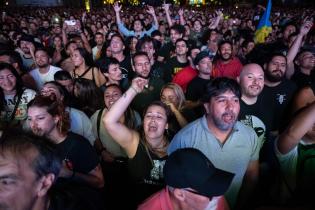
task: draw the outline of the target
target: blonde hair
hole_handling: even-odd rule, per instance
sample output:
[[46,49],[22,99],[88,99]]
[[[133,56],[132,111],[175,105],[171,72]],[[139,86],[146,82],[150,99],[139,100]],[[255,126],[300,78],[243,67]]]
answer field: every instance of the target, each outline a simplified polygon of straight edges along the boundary
[[185,98],[184,92],[183,91],[181,87],[175,83],[170,83],[172,82],[165,84],[162,88],[160,93],[160,97],[161,97],[163,92],[165,89],[169,89],[173,90],[178,101],[178,107],[175,107],[179,110],[180,110],[184,107],[186,99]]

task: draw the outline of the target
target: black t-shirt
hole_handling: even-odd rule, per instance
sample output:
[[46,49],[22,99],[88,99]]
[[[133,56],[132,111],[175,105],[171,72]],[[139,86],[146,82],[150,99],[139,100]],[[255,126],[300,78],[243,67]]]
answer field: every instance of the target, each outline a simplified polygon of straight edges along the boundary
[[120,68],[122,71],[123,77],[126,77],[130,79],[131,78],[133,78],[134,74],[133,69],[132,71],[131,57],[129,56],[125,56],[125,59],[118,64],[120,64]]
[[294,82],[285,79],[278,85],[274,87],[270,87],[266,85],[264,86],[263,90],[259,96],[259,97],[262,101],[263,104],[270,109],[270,115],[273,116],[272,124],[270,127],[272,132],[273,131],[277,130],[280,128],[285,125],[288,121],[290,107],[292,99],[297,89],[297,87]]
[[[131,58],[130,56],[125,56],[124,60],[119,63],[121,70],[122,70],[123,78],[133,78],[133,74],[134,74],[132,69]],[[95,63],[98,68],[100,68],[101,71],[104,72],[104,67],[107,60],[107,58],[99,58]]]
[[198,76],[197,76],[188,84],[186,94],[186,98],[187,100],[196,101],[200,100],[203,97],[206,86],[211,80],[201,78]]
[[[186,98],[187,100],[196,101],[201,100],[203,96],[207,85],[211,80],[204,79],[197,76],[188,84],[186,94]],[[197,118],[203,116],[204,112],[204,108],[202,105],[195,108],[194,111],[196,114]]]
[[150,74],[150,78],[157,78],[163,80],[164,80],[165,74],[165,64],[161,62],[157,61],[155,61],[151,68]]
[[98,190],[90,188],[85,186],[79,185],[73,185],[72,183],[62,184],[64,185],[54,184],[53,186],[49,191],[49,197],[50,201],[48,210],[100,210],[104,210],[103,198],[101,196],[102,194]]
[[267,138],[266,134],[270,131],[270,127],[272,124],[272,117],[270,114],[269,106],[267,106],[262,102],[261,98],[258,98],[256,103],[251,105],[246,104],[243,100],[240,100],[240,107],[239,120],[245,124],[253,128],[259,138],[261,135],[265,135]]
[[160,158],[153,153],[146,149],[142,142],[140,141],[135,155],[133,158],[128,160],[128,166],[129,174],[133,181],[134,185],[134,190],[135,194],[131,195],[137,204],[154,193],[162,189],[165,185],[164,179],[163,170],[167,156]]
[[77,134],[70,132],[69,132],[65,140],[62,142],[56,145],[56,149],[58,154],[61,158],[63,160],[68,160],[69,166],[73,170],[80,173],[87,174],[95,168],[99,164],[99,160],[97,154],[95,150],[91,145],[88,140],[81,136]]
[[190,65],[188,61],[184,63],[179,62],[176,56],[175,56],[166,61],[165,68],[164,80],[165,82],[169,82],[172,81],[173,76],[180,71],[185,67],[189,66]]
[[165,58],[164,59],[165,62],[167,60],[174,55],[175,47],[173,43],[171,42],[169,42],[167,43],[161,47],[158,53],[158,56]]

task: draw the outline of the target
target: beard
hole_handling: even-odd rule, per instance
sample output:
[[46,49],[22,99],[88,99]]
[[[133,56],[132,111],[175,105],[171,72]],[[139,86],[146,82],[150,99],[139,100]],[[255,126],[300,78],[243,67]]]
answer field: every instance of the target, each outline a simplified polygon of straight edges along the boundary
[[279,74],[273,74],[267,70],[265,73],[265,77],[266,77],[268,81],[273,82],[279,82],[283,80],[285,76],[280,70],[276,70],[272,72],[274,72],[278,71],[281,72],[279,76]]
[[[229,130],[229,129],[233,128],[237,120],[237,116],[232,112],[225,112],[220,116],[214,116],[213,114],[212,118],[214,123],[220,130],[225,131]],[[223,118],[228,117],[228,115],[231,119],[230,122],[226,122]]]
[[225,55],[229,55],[227,56],[226,56],[221,55],[220,58],[221,56],[221,60],[225,61],[229,61],[232,57],[232,54],[223,54]]
[[149,72],[148,76],[146,76],[142,75],[137,72],[135,72],[135,77],[139,77],[145,79],[149,79],[150,78],[150,74]]
[[37,66],[40,68],[45,68],[49,66],[49,64],[38,64]]

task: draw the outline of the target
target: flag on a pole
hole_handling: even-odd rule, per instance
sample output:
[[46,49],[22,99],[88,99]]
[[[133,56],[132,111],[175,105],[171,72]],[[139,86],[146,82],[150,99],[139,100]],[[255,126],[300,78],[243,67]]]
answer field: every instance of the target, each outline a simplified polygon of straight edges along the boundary
[[272,32],[272,26],[270,20],[270,16],[272,4],[271,0],[268,0],[268,3],[265,11],[260,20],[255,33],[255,39],[254,37],[255,43],[263,43],[265,42],[265,38]]

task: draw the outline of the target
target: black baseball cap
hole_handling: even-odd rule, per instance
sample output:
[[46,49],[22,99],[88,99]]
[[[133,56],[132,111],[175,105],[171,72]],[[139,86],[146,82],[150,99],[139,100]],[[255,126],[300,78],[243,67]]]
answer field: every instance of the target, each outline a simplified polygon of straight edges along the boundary
[[200,52],[196,55],[196,56],[194,60],[194,65],[198,65],[201,60],[206,57],[209,57],[211,59],[214,57],[209,51],[205,50]]
[[174,152],[170,155],[166,161],[164,168],[164,173],[165,181],[167,185],[175,188],[190,188],[194,190],[199,194],[208,197],[218,196],[222,195],[226,192],[229,187],[235,174],[215,168],[208,158],[200,151],[196,149],[192,148],[185,148],[183,149],[179,149]]

